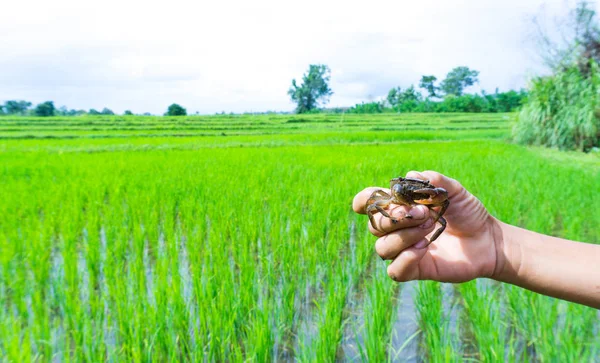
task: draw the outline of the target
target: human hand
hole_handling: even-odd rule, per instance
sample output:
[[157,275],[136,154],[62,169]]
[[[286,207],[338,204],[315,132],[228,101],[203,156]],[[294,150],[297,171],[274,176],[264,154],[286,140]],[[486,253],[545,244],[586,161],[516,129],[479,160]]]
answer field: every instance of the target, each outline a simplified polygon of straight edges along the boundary
[[[384,259],[393,261],[388,267],[388,275],[396,281],[423,280],[433,280],[445,282],[464,282],[480,277],[494,277],[495,273],[502,269],[502,233],[498,221],[489,214],[483,204],[457,181],[434,171],[408,172],[407,177],[429,180],[434,186],[444,188],[448,193],[450,204],[444,216],[447,222],[447,229],[431,244],[428,239],[438,227],[433,222],[433,215],[426,206],[411,206],[390,205],[389,214],[399,220],[395,223],[378,213],[374,217],[379,230],[375,229],[369,221],[369,228],[372,234],[380,238],[375,243],[376,252]],[[389,193],[389,189],[371,187],[365,189],[355,196],[352,206],[355,212],[365,214],[365,203],[374,190],[381,189]],[[403,218],[409,211],[413,218],[409,219]]]

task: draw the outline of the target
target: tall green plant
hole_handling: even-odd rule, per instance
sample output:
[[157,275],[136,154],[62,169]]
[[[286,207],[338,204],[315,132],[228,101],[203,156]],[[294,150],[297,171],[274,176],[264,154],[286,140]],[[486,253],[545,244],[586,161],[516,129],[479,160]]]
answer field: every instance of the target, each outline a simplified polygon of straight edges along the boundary
[[600,76],[598,65],[595,61],[590,61],[589,73],[585,75],[577,65],[566,67],[550,76],[536,78],[532,82],[528,100],[520,112],[518,121],[513,130],[514,139],[520,143],[546,146],[567,149],[585,151],[600,144],[600,121],[598,112],[600,97]]

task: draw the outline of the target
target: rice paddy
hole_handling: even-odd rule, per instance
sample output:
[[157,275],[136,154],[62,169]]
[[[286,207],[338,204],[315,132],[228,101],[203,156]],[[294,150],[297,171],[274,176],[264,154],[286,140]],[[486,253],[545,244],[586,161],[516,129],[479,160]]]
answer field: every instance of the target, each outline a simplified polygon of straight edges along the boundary
[[412,170],[433,169],[456,178],[503,221],[547,234],[594,243],[600,242],[600,157],[596,154],[579,154],[518,146],[508,142],[514,114],[428,114],[336,115],[195,116],[178,118],[142,117],[0,118],[0,356],[7,361],[388,361],[596,361],[600,346],[598,313],[593,309],[551,298],[485,279],[457,285],[427,281],[396,284],[387,277],[384,262],[374,253],[374,237],[367,232],[367,218],[351,211],[352,197],[365,186],[386,186],[389,179]]

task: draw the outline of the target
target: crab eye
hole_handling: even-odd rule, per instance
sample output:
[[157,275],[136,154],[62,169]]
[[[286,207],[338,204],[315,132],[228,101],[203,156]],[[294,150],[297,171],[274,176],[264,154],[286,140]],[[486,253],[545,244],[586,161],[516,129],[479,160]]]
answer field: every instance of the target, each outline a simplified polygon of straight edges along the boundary
[[401,194],[403,192],[404,186],[401,184],[395,184],[392,189],[393,189],[393,192],[396,193]]

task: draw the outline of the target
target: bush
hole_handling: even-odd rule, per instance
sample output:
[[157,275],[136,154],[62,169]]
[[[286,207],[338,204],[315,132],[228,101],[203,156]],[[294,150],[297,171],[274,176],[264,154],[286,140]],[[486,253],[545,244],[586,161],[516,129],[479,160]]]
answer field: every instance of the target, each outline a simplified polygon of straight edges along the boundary
[[592,60],[587,75],[581,74],[581,68],[576,65],[564,68],[551,76],[535,78],[532,82],[527,102],[523,107],[518,117],[518,121],[513,130],[515,141],[526,144],[540,145],[565,149],[587,151],[600,144],[600,124],[598,112],[599,108],[600,75],[598,64]]
[[181,106],[177,104],[171,104],[168,108],[168,110],[166,114],[164,115],[169,116],[183,116],[187,115],[187,113],[186,109]]
[[384,107],[383,103],[379,102],[374,102],[364,103],[358,104],[348,110],[349,113],[363,114],[374,113],[381,113],[384,111]]
[[34,108],[34,112],[36,116],[45,117],[54,116],[56,111],[55,107],[52,101],[47,101],[45,102],[37,105],[35,109]]

